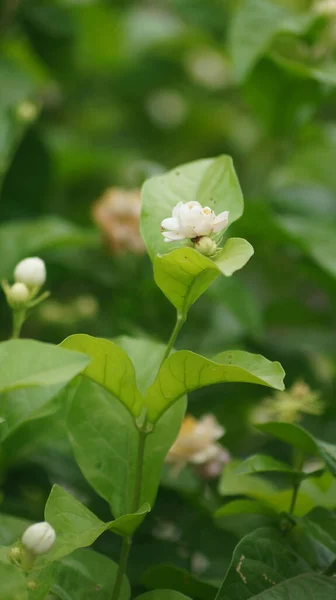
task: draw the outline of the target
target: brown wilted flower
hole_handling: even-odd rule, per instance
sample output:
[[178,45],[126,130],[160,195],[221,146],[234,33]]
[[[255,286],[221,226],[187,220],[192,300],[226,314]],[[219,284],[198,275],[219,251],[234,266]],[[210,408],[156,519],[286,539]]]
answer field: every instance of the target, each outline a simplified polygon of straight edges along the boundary
[[92,211],[92,216],[94,221],[101,231],[106,242],[113,253],[120,254],[130,251],[139,254],[145,253],[145,247],[140,234],[139,228],[140,210],[141,206],[140,201],[140,190],[136,189],[130,190],[114,187],[106,189],[102,196],[93,204]]
[[187,464],[191,464],[195,466],[202,477],[207,478],[217,477],[220,473],[223,465],[230,461],[230,454],[219,444],[215,442],[224,435],[225,430],[217,421],[213,415],[205,415],[198,420],[191,415],[187,415],[184,419],[178,437],[171,448],[166,458],[166,463],[174,465],[174,470],[176,474]]

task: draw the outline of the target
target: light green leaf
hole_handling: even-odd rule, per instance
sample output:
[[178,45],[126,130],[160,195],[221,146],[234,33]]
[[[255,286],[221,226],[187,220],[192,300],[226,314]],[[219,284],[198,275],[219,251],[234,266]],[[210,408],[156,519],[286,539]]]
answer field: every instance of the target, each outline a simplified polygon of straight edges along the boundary
[[283,536],[274,529],[262,528],[248,535],[239,543],[234,552],[233,559],[224,581],[215,599],[218,600],[306,600],[309,595],[313,598],[322,598],[326,600],[332,600],[336,591],[336,581],[310,571],[308,564],[295,553],[286,542]]
[[[111,600],[111,597],[118,569],[118,565],[105,556],[94,551],[81,549],[75,551],[72,555],[62,559],[58,572],[56,583],[51,590],[62,600],[91,600],[97,596],[100,600]],[[130,600],[130,587],[126,576],[124,576],[121,592],[119,600]]]
[[277,493],[277,488],[272,483],[261,477],[256,475],[242,474],[235,473],[236,465],[233,463],[225,467],[222,473],[219,484],[219,493],[224,496],[230,496],[243,495],[254,499],[266,501]]
[[227,156],[221,156],[215,159],[206,159],[197,161],[180,166],[165,174],[151,178],[145,182],[142,191],[141,232],[152,261],[157,254],[164,254],[173,249],[181,247],[181,243],[165,243],[161,231],[161,223],[163,219],[171,216],[173,208],[179,202],[198,201],[204,206],[208,204],[217,214],[226,210],[230,211],[229,220],[231,224],[243,214],[243,198],[237,177],[235,173],[231,158]]
[[0,600],[28,600],[28,595],[26,587],[26,581],[25,577],[19,568],[13,565],[9,564],[5,564],[0,562]]
[[325,442],[313,437],[312,435],[303,428],[291,423],[281,422],[270,422],[256,425],[254,426],[263,432],[274,436],[283,441],[295,447],[308,454],[316,455],[323,459],[327,467],[333,475],[336,475],[336,446]]
[[[120,336],[114,340],[127,354],[131,360],[134,366],[136,374],[136,380],[138,388],[142,394],[145,394],[149,386],[153,383],[160,365],[166,349],[166,345],[149,338],[133,338],[126,336]],[[147,360],[143,360],[145,356]]]
[[42,562],[51,562],[71,553],[78,548],[89,546],[109,527],[109,523],[105,523],[97,517],[79,501],[69,494],[60,486],[54,485],[47,501],[45,509],[45,520],[51,524],[55,530],[56,534],[56,541],[51,551],[42,558]]
[[194,575],[184,570],[171,565],[158,565],[147,569],[141,578],[141,582],[146,588],[155,590],[158,594],[158,590],[162,591],[171,587],[179,593],[188,594],[188,596],[197,598],[199,600],[213,600],[216,591],[216,587],[208,582],[202,581]]
[[136,600],[191,600],[190,598],[178,592],[171,590],[157,590],[149,592],[137,597]]
[[96,338],[82,334],[71,336],[62,342],[63,347],[82,352],[90,356],[91,362],[83,373],[88,377],[108,390],[112,394],[122,402],[134,417],[138,417],[144,404],[143,399],[136,385],[135,371],[132,363],[126,353],[118,346],[113,342],[100,338]]
[[89,361],[88,357],[76,352],[69,351],[54,345],[40,342],[33,340],[12,340],[0,343],[0,392],[3,393],[16,389],[27,387],[34,387],[58,385],[67,383],[69,381],[85,368]]
[[87,356],[52,345],[32,340],[12,340],[0,343],[0,390],[2,397],[0,412],[0,416],[3,421],[0,426],[0,435],[2,441],[15,431],[24,422],[33,418],[44,407],[79,373],[85,368],[89,361]]
[[151,422],[155,422],[171,405],[183,395],[193,390],[213,384],[224,382],[240,382],[260,384],[280,390],[284,389],[283,382],[284,372],[280,364],[276,362],[271,362],[259,355],[250,354],[242,351],[225,352],[217,355],[213,361],[189,351],[179,351],[169,357],[163,364],[156,379],[148,391],[146,398],[146,402],[148,409],[148,417]]
[[250,457],[245,460],[236,468],[235,472],[238,474],[250,474],[254,473],[277,472],[281,472],[290,475],[297,475],[301,476],[301,472],[295,470],[289,465],[281,461],[276,460],[270,456],[257,454]]
[[304,32],[312,23],[316,17],[312,12],[304,14],[295,13],[288,8],[270,0],[245,0],[237,6],[232,20],[229,35],[229,47],[234,67],[237,77],[240,81],[244,80],[250,72],[259,58],[267,52],[276,34],[287,32],[297,34]]
[[156,256],[154,263],[154,277],[157,285],[180,313],[185,316],[191,306],[220,274],[230,276],[245,265],[253,254],[253,248],[246,240],[238,238],[231,238],[226,241],[223,248],[213,260],[201,254],[192,248],[179,248],[167,254]]
[[[82,377],[74,397],[68,418],[68,428],[76,459],[85,477],[100,496],[108,501],[116,518],[132,512],[139,439],[139,432],[129,411],[113,396],[104,388],[86,377]],[[168,451],[177,436],[185,410],[185,402],[181,401],[158,421],[154,431],[146,436],[140,507],[146,503],[152,506],[155,500],[163,462]]]

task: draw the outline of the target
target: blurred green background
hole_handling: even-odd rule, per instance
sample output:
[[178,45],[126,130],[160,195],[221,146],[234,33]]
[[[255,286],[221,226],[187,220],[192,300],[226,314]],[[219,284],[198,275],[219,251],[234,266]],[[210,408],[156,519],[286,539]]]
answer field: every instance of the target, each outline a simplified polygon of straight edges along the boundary
[[[82,332],[110,338],[121,335],[150,336],[165,342],[173,326],[174,311],[153,282],[150,259],[143,254],[113,252],[92,220],[92,206],[108,187],[137,188],[149,177],[184,162],[225,153],[232,155],[245,197],[245,214],[229,233],[248,238],[256,254],[244,270],[230,279],[219,279],[193,308],[177,345],[210,355],[229,348],[243,348],[281,361],[287,373],[287,386],[301,377],[321,393],[327,407],[323,418],[306,420],[308,428],[332,442],[336,424],[334,399],[336,352],[336,0],[45,0],[2,0],[0,11],[0,278],[11,278],[15,264],[23,257],[37,254],[46,260],[51,299],[31,316],[22,335],[56,343],[71,333]],[[133,581],[153,560],[189,567],[200,546],[210,562],[203,570],[206,577],[217,579],[222,574],[240,530],[224,534],[196,507],[193,511],[177,492],[162,488],[155,513],[141,529],[133,556]],[[3,511],[38,520],[52,481],[66,484],[100,514],[106,514],[106,506],[88,489],[70,456],[62,422],[53,416],[41,441],[41,431],[29,433],[26,447],[21,433],[20,449],[4,479]],[[263,388],[225,385],[192,394],[189,408],[196,416],[211,411],[227,429],[226,446],[238,457],[259,448],[261,440],[252,434],[248,410],[266,395]],[[181,531],[179,539],[162,539],[155,532],[162,522],[171,522]],[[1,340],[10,336],[10,314],[2,295],[0,316]]]

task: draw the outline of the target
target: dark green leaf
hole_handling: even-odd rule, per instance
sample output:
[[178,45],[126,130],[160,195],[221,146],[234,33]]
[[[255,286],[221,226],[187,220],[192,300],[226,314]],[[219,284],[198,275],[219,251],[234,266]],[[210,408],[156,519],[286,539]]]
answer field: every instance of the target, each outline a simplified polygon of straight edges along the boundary
[[170,565],[159,565],[146,570],[141,579],[141,583],[147,588],[154,589],[158,594],[157,590],[161,590],[168,589],[169,586],[173,587],[176,591],[189,596],[197,600],[213,600],[216,591],[216,587],[206,582],[202,581],[187,571],[180,569]]

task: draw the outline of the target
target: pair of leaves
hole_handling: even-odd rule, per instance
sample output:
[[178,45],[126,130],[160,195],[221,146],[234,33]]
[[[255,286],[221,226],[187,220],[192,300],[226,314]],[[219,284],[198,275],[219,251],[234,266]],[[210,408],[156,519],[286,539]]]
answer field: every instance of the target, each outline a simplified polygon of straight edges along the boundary
[[235,550],[232,561],[223,583],[217,595],[216,600],[275,600],[305,600],[309,597],[323,598],[325,600],[332,600],[336,593],[336,583],[334,579],[319,575],[311,571],[309,565],[294,552],[284,539],[276,530],[264,528],[247,535],[238,545]]
[[179,202],[198,201],[203,206],[210,206],[217,214],[226,210],[229,211],[229,223],[235,222],[243,213],[243,197],[231,158],[227,156],[221,156],[215,159],[200,160],[179,167],[165,174],[150,179],[144,184],[142,194],[141,232],[150,256],[154,263],[154,275],[156,283],[178,311],[185,318],[190,307],[220,274],[229,276],[244,266],[253,254],[253,247],[245,239],[233,238],[227,240],[224,246],[212,260],[190,247],[186,247],[185,242],[165,243],[160,229],[162,220],[170,216],[175,205]]
[[88,356],[52,345],[31,340],[11,340],[0,344],[0,390],[2,397],[0,415],[2,422],[0,427],[1,439],[5,439],[10,435],[22,424],[38,415],[40,410],[44,407],[79,373],[85,368],[89,361]]
[[[218,356],[216,362],[189,352],[177,352],[165,361],[156,379],[152,384],[153,374],[157,372],[164,349],[162,345],[146,341],[144,347],[140,340],[123,340],[129,350],[133,347],[133,359],[137,361],[135,370],[126,354],[113,342],[91,338],[83,335],[75,335],[64,341],[62,346],[83,351],[91,357],[91,362],[75,389],[68,417],[68,428],[77,461],[86,478],[98,493],[110,503],[115,518],[134,511],[132,500],[134,494],[140,433],[135,424],[135,419],[139,417],[142,408],[146,407],[148,418],[156,427],[145,439],[144,464],[140,505],[147,503],[152,506],[155,498],[164,459],[178,433],[185,410],[185,401],[177,402],[187,392],[209,384],[227,381],[242,381],[282,388],[283,371],[278,363],[272,363],[261,357],[242,352],[224,353]],[[149,389],[144,400],[135,385],[138,377],[143,389],[147,388],[144,373],[148,379]],[[146,367],[149,363],[152,367],[151,371]]]

